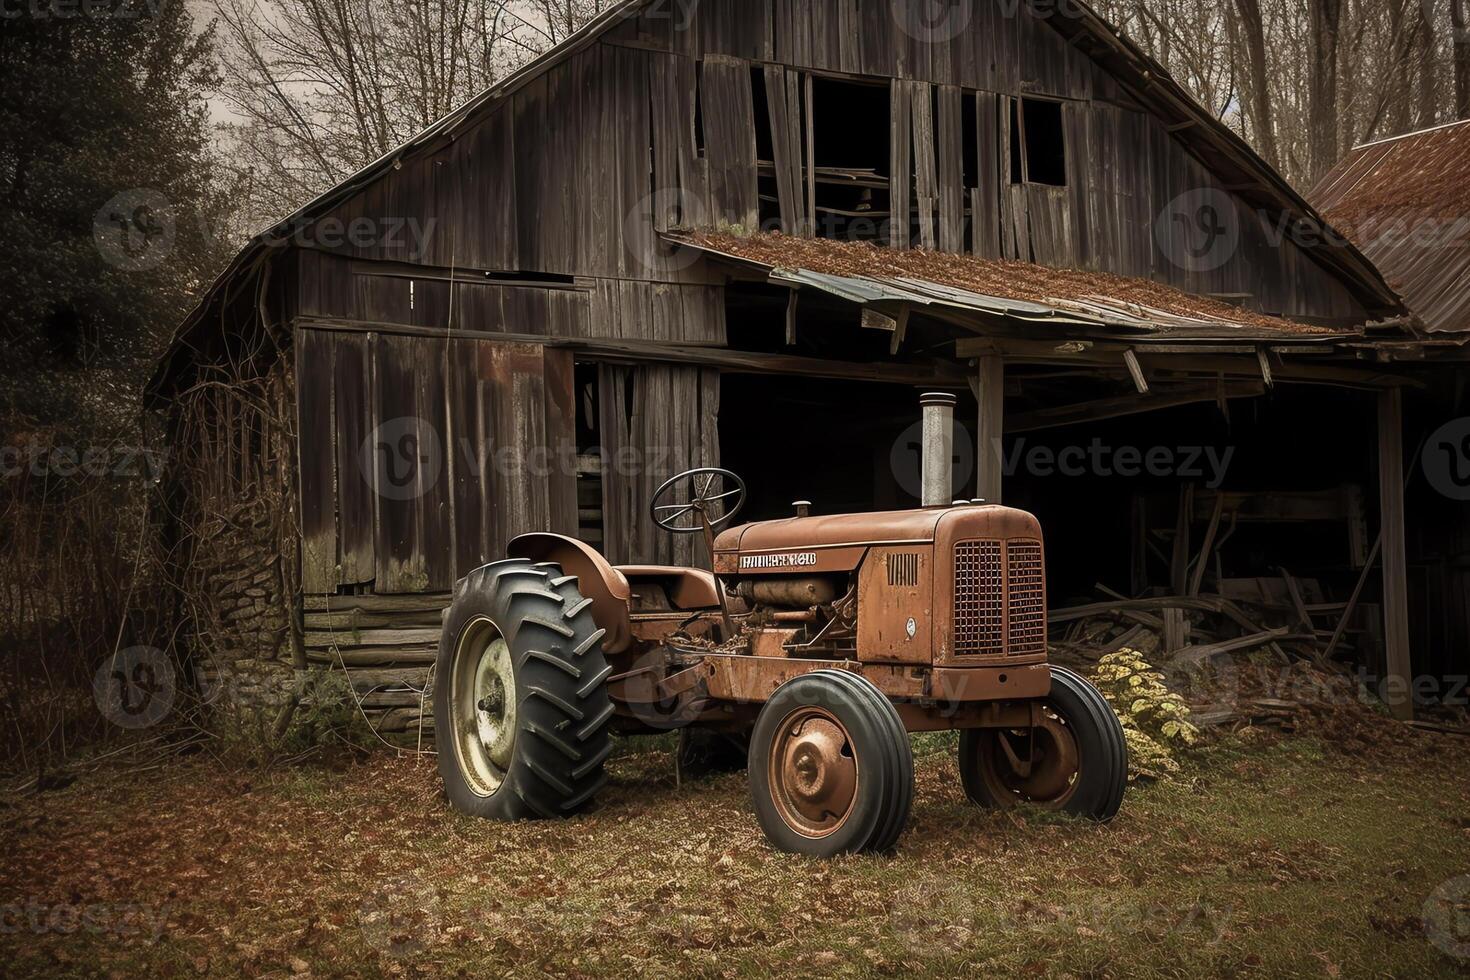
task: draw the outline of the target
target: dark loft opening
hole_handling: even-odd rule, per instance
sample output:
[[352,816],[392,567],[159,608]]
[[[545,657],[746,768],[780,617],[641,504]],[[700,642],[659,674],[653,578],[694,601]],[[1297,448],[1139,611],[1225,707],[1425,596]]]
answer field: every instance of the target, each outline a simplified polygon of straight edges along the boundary
[[695,71],[694,133],[697,157],[701,159],[706,158],[706,144],[704,120],[702,106],[702,85],[699,74]]
[[[919,507],[919,389],[900,384],[828,380],[804,377],[722,374],[720,418],[721,465],[741,475],[750,493],[741,520],[776,519],[791,516],[793,500],[811,500],[813,515],[869,512]],[[962,454],[956,475],[970,477],[972,454]],[[960,417],[969,418],[975,411],[973,399],[961,395]],[[772,452],[773,440],[788,450]]]
[[817,237],[870,241],[880,238],[889,213],[890,94],[888,85],[860,83],[824,78],[813,78],[811,108]]
[[1024,114],[1024,135],[1026,154],[1026,180],[1031,183],[1066,186],[1066,152],[1061,102],[1026,98],[1021,101]]
[[1024,179],[1024,155],[1022,150],[1023,140],[1019,100],[1013,99],[1007,99],[1009,106],[1009,129],[1010,137],[1008,141],[1010,156],[1009,174],[1011,183],[1016,184],[1022,183]]

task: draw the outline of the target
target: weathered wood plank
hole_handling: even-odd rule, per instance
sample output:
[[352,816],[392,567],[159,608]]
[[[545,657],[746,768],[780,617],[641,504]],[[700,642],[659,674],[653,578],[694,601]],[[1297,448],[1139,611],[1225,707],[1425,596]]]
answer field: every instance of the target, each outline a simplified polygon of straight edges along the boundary
[[415,364],[418,339],[378,334],[373,343],[375,414],[375,472],[377,508],[375,546],[377,569],[375,590],[382,593],[408,593],[424,591],[428,583],[420,537],[421,530],[420,507],[425,482],[436,460],[434,438],[419,412]]
[[339,577],[343,584],[360,584],[372,582],[375,572],[373,447],[371,443],[370,340],[368,336],[335,335],[333,375],[334,422],[336,447]]
[[919,245],[926,249],[937,248],[936,215],[939,204],[938,180],[936,173],[936,153],[932,87],[924,82],[914,82],[910,89],[912,104],[912,117],[913,161],[915,177],[915,194],[918,211]]
[[754,231],[759,225],[758,178],[752,84],[749,65],[743,61],[721,57],[705,59],[702,67],[701,90],[705,104],[703,113],[710,170],[711,221]]
[[910,245],[910,220],[913,173],[912,152],[912,128],[911,124],[912,98],[908,84],[897,79],[890,83],[891,116],[890,121],[890,247],[907,249]]
[[302,589],[309,593],[335,592],[339,581],[336,511],[337,473],[333,405],[335,335],[316,331],[297,331],[296,338],[298,441],[298,465],[300,477],[302,541]]

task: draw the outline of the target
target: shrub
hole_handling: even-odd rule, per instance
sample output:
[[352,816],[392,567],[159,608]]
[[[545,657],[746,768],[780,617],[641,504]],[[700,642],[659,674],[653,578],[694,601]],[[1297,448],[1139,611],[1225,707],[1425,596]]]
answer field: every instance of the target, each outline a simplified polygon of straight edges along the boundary
[[1130,780],[1162,778],[1178,771],[1175,753],[1194,744],[1199,730],[1189,722],[1189,710],[1183,699],[1165,686],[1163,676],[1135,650],[1126,648],[1103,656],[1094,670],[1092,680],[1113,707],[1121,721],[1129,751]]

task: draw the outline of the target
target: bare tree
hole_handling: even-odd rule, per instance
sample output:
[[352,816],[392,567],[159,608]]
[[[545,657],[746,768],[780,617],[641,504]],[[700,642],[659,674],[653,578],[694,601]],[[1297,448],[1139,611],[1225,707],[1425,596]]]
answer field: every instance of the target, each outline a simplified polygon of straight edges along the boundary
[[1258,151],[1270,165],[1279,167],[1280,159],[1275,130],[1268,76],[1268,65],[1264,22],[1261,11],[1260,0],[1235,0],[1234,8],[1238,32],[1234,38],[1235,44],[1243,54],[1245,67],[1243,89],[1249,133],[1254,137]]
[[1470,20],[1466,11],[1466,0],[1450,0],[1452,35],[1454,91],[1454,119],[1470,119]]
[[1168,68],[1178,81],[1249,141],[1266,160],[1303,188],[1309,186],[1356,144],[1470,115],[1470,0],[1230,0],[1221,27],[1219,5],[1192,0],[1099,0],[1099,10]]
[[397,146],[567,36],[607,6],[611,0],[213,0],[222,38],[223,95],[240,118],[226,133],[236,165],[247,178],[257,224],[278,218]]

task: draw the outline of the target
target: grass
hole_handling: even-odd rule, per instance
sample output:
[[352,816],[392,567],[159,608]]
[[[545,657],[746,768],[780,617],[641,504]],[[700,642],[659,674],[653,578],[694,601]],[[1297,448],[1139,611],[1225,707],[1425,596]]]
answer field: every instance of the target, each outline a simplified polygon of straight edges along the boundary
[[103,772],[62,790],[0,803],[0,960],[7,975],[434,975],[709,976],[990,974],[999,976],[1460,975],[1470,964],[1443,951],[1470,940],[1464,910],[1436,909],[1438,947],[1427,937],[1423,909],[1436,889],[1470,870],[1470,765],[1460,744],[1427,740],[1371,758],[1345,756],[1308,739],[1237,738],[1200,751],[1177,780],[1131,790],[1119,819],[1105,828],[1046,813],[980,812],[963,800],[949,736],[916,738],[919,797],[896,855],[821,862],[775,853],[765,844],[748,804],[743,773],[675,788],[667,742],[629,741],[611,763],[613,782],[595,813],[557,824],[496,825],[462,818],[442,803],[432,764],[381,757],[338,772],[318,766],[252,776],[193,761],[138,776]]

